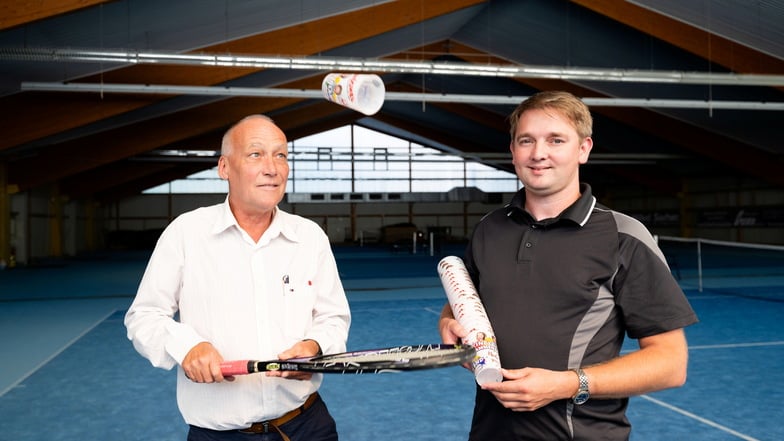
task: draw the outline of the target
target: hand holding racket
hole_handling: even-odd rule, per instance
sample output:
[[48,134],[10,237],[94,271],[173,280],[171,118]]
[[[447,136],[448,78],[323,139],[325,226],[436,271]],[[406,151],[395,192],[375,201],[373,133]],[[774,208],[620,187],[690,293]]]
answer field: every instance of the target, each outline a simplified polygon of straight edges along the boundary
[[324,355],[313,357],[263,361],[249,360],[226,361],[220,364],[223,376],[242,375],[263,372],[294,371],[322,373],[349,373],[354,374],[395,372],[439,368],[460,365],[469,361],[473,358],[475,351],[472,346],[460,345],[431,344],[427,345],[401,346]]

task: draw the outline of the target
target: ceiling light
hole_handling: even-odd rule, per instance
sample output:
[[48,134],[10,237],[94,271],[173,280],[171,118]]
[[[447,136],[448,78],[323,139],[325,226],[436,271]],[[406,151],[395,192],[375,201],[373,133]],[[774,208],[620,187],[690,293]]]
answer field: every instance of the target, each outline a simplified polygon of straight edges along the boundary
[[126,64],[157,64],[279,69],[314,70],[325,71],[409,73],[424,74],[531,78],[610,82],[659,83],[784,87],[784,75],[740,74],[728,73],[613,69],[601,68],[580,68],[547,66],[506,65],[432,61],[417,61],[315,57],[294,57],[193,53],[186,54],[163,52],[143,52],[123,50],[64,49],[48,48],[0,48],[0,60],[18,60],[60,62],[92,62]]
[[[21,91],[85,92],[182,95],[226,96],[322,99],[324,93],[320,90],[237,87],[122,84],[82,83],[30,82],[22,82]],[[693,109],[756,110],[784,111],[784,102],[720,101],[631,98],[596,98],[586,97],[582,99],[588,106],[607,107],[679,108]],[[425,93],[389,92],[385,93],[385,101],[439,102],[450,103],[517,105],[528,97],[522,96],[480,95]]]

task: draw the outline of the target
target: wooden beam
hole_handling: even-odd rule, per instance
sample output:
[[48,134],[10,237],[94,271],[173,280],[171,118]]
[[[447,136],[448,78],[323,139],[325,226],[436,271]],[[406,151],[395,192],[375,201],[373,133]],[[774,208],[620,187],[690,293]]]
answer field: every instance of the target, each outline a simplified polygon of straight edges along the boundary
[[[432,102],[427,104],[428,107],[440,108],[453,114],[467,119],[479,124],[490,129],[502,132],[508,131],[509,127],[505,119],[506,115],[500,115],[497,113],[481,109],[474,105],[469,104],[451,103]],[[429,93],[441,93],[441,91],[425,90],[413,86],[409,84],[399,83],[387,87],[389,91],[412,93],[422,92]]]
[[108,3],[111,0],[15,0],[0,2],[0,30],[2,30],[63,14],[104,3]]
[[[487,0],[429,0],[424,3],[420,0],[401,0],[381,4],[248,37],[221,44],[197,48],[194,52],[311,55],[360,41],[384,33],[485,2]],[[7,134],[0,139],[0,150],[28,143],[38,139],[136,109],[162,99],[156,95],[134,100],[126,96],[100,97],[96,94],[80,98],[70,94],[61,95],[49,94],[39,95],[29,103],[27,97],[31,93],[23,93],[19,98],[0,99],[0,107],[15,110],[0,120],[0,133]],[[198,85],[214,85],[245,76],[262,69],[174,66],[136,65],[85,78],[80,81],[114,83]],[[49,99],[55,104],[49,106]]]
[[[277,110],[302,101],[302,99],[286,98],[237,97],[218,101],[163,116],[149,121],[145,120],[54,145],[40,148],[33,153],[19,158],[9,170],[9,182],[18,186],[23,191],[123,159],[176,143],[187,149],[185,142],[190,139],[213,140],[215,149],[220,148],[220,139],[227,128],[243,117],[255,113],[273,114]],[[312,77],[283,85],[288,88],[311,88],[320,83],[320,78]]]
[[297,106],[271,116],[273,119],[285,133],[289,141],[354,123],[366,116],[336,104],[325,101],[317,101],[305,106]]
[[116,185],[105,189],[100,192],[95,194],[94,198],[102,204],[106,204],[118,201],[128,197],[140,194],[144,190],[185,177],[202,170],[203,164],[187,164],[163,170],[129,182]]
[[442,144],[450,146],[462,151],[471,152],[477,152],[488,151],[487,146],[480,142],[477,142],[456,136],[436,130],[433,127],[417,123],[415,118],[403,118],[385,113],[381,113],[376,115],[375,119],[386,123],[395,127],[418,135]]
[[32,188],[121,159],[137,155],[182,139],[230,125],[246,115],[253,113],[266,113],[284,105],[291,104],[292,100],[256,98],[235,98],[160,117],[153,122],[140,122],[49,147],[35,155],[20,159],[9,172],[9,182],[18,185],[21,190]]
[[0,108],[7,109],[0,121],[0,130],[8,135],[0,138],[0,152],[74,129],[113,116],[140,108],[160,100],[162,96],[122,94],[109,94],[105,95],[82,93],[30,92],[26,92],[0,98]]
[[598,13],[706,59],[719,64],[737,73],[784,74],[784,60],[774,57],[724,38],[626,1],[608,0],[570,0],[573,2]]
[[[120,161],[68,177],[60,182],[61,193],[71,199],[84,199],[96,194],[105,192],[112,188],[135,181],[162,171],[168,171],[179,166],[175,163],[159,163]],[[205,168],[212,166],[205,164]]]
[[[644,108],[602,107],[596,106],[590,110],[595,113],[603,115],[648,134],[653,135],[685,150],[693,152],[775,185],[784,185],[784,176],[781,172],[784,167],[784,163],[780,157],[741,142],[661,114]],[[555,89],[568,91],[580,97],[607,97],[569,82],[558,80],[518,79],[516,80],[539,90]],[[455,49],[462,53],[481,52],[469,46],[455,43]],[[744,161],[737,161],[738,152],[743,152]],[[493,59],[492,63],[503,63],[502,59]]]

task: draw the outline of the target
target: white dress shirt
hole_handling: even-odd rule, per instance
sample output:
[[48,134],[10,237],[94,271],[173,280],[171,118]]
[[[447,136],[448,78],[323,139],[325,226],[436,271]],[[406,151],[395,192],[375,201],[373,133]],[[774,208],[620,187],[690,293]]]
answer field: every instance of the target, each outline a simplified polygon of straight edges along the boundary
[[[239,227],[226,199],[225,203],[197,209],[179,216],[163,232],[150,259],[136,296],[125,318],[128,335],[137,351],[157,367],[168,369],[180,364],[190,349],[200,342],[210,342],[226,360],[242,359],[275,360],[278,354],[305,338],[317,341],[324,353],[345,352],[350,318],[350,312],[328,239],[319,226],[310,220],[276,209],[271,225],[257,243]],[[235,381],[209,384],[191,382],[178,367],[177,402],[186,423],[215,430],[245,428],[256,422],[276,418],[301,405],[321,385],[322,375],[316,375],[309,381],[274,378],[260,374],[237,376]]]

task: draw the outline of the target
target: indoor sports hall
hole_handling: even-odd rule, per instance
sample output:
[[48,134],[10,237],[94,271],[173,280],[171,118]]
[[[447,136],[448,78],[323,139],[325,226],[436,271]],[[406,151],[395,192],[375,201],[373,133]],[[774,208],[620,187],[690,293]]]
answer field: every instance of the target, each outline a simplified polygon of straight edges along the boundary
[[[146,263],[144,251],[98,255],[40,268],[0,272],[0,283],[3,287],[0,326],[2,333],[0,379],[0,440],[47,440],[78,441],[89,439],[136,440],[184,440],[186,430],[173,398],[175,373],[154,368],[136,353],[126,338],[122,319]],[[784,332],[780,322],[784,316],[784,252],[713,245],[714,249],[705,251],[701,293],[697,273],[696,243],[671,242],[667,256],[678,260],[681,283],[701,322],[686,329],[690,348],[689,377],[685,387],[632,398],[629,413],[633,426],[632,440],[778,440],[784,438],[778,404],[784,397],[784,373],[780,372],[784,354]],[[372,375],[328,375],[321,390],[330,406],[342,440],[465,440],[473,406],[474,377],[460,366],[440,369]],[[387,247],[336,247],[335,252],[354,318],[347,347],[355,349],[438,342],[437,318],[447,298],[435,268],[441,255],[400,253]],[[460,246],[443,247],[442,254],[462,255]]]
[[[348,350],[439,343],[438,319],[447,296],[436,266],[445,256],[461,257],[476,226],[487,213],[507,205],[521,188],[510,153],[509,115],[520,102],[540,91],[563,90],[581,98],[591,109],[593,150],[578,172],[601,204],[638,219],[651,232],[700,322],[686,328],[689,349],[688,379],[683,387],[631,397],[627,414],[632,424],[631,441],[777,441],[783,439],[784,361],[784,147],[780,136],[784,103],[784,6],[781,1],[569,0],[61,0],[57,2],[0,1],[0,441],[184,441],[187,431],[175,399],[176,372],[155,368],[134,350],[123,323],[160,233],[183,212],[224,202],[229,188],[217,171],[223,134],[245,115],[267,114],[287,136],[288,181],[279,209],[315,221],[329,239],[352,315]],[[326,376],[320,391],[337,423],[341,441],[466,440],[471,423],[476,382],[469,370],[457,366],[409,372]],[[636,340],[625,338],[623,352],[636,351]]]

